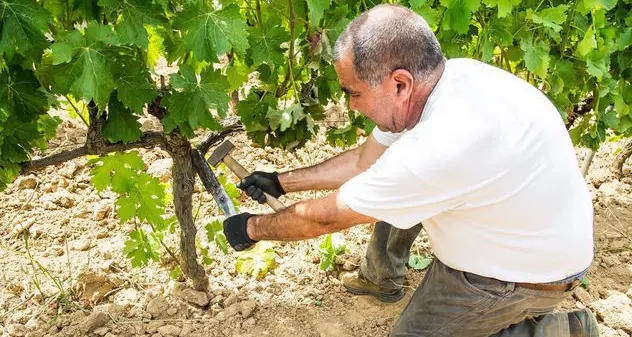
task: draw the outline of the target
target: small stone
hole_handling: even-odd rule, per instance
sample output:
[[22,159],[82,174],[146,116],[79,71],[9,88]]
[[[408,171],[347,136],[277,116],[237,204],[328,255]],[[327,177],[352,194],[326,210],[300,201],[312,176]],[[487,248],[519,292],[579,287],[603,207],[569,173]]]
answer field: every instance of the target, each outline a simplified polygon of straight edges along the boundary
[[60,191],[62,192],[58,192],[54,194],[53,193],[54,199],[51,201],[58,206],[65,208],[71,208],[75,203],[74,199],[70,193],[64,190]]
[[352,263],[353,262],[347,261],[343,264],[342,268],[343,270],[348,271],[352,271],[358,268],[357,267],[357,266]]
[[210,309],[212,314],[215,315],[219,314],[223,309],[218,303],[216,303],[212,305]]
[[615,255],[607,255],[602,259],[602,263],[607,267],[611,267],[619,264],[620,263],[619,258]]
[[79,251],[85,251],[89,249],[90,247],[91,242],[90,239],[86,238],[83,238],[73,244],[73,249]]
[[242,323],[242,328],[246,330],[250,330],[256,326],[256,321],[254,317],[251,317],[247,319]]
[[105,229],[104,229],[100,231],[96,234],[97,239],[101,239],[109,237],[109,230]]
[[25,327],[21,324],[8,324],[7,327],[7,332],[9,336],[25,336],[27,332]]
[[173,325],[165,325],[163,326],[158,328],[158,331],[161,335],[166,336],[179,336],[182,329],[178,327]]
[[65,251],[64,250],[61,246],[54,246],[52,247],[53,253],[57,256],[61,256],[63,255]]
[[109,331],[110,330],[106,327],[101,327],[94,330],[93,333],[100,336],[105,336]]
[[627,249],[628,247],[628,241],[626,240],[618,240],[611,242],[609,249],[610,252],[615,253],[619,253]]
[[582,287],[578,287],[574,290],[573,294],[577,300],[581,302],[584,305],[588,306],[593,300],[592,296]]
[[387,325],[388,321],[388,318],[384,317],[382,317],[377,319],[376,324],[378,327]]
[[178,310],[176,308],[172,307],[167,310],[167,315],[172,316],[174,316],[177,312]]
[[253,300],[247,300],[249,301],[244,301],[240,303],[240,307],[241,313],[244,318],[249,318],[253,313],[256,307],[256,302]]
[[35,177],[33,176],[29,176],[19,179],[17,183],[20,190],[30,189],[34,189],[37,185],[37,181]]
[[239,299],[238,298],[236,295],[237,294],[232,294],[227,298],[223,301],[224,307],[228,307],[238,302]]
[[63,167],[57,172],[62,176],[66,178],[71,179],[72,179],[77,168],[76,164],[74,162],[70,161],[65,163],[64,167]]
[[241,309],[239,304],[235,304],[223,310],[224,311],[219,312],[215,318],[216,319],[221,322],[226,320],[234,316],[239,313]]
[[339,256],[336,256],[335,260],[335,264],[338,265],[343,265],[345,262],[345,258],[344,260],[341,256],[337,255]]
[[208,296],[206,292],[198,291],[193,289],[187,288],[178,292],[177,295],[181,298],[187,302],[195,305],[201,307],[205,307],[209,304],[209,300]]
[[94,206],[93,211],[93,219],[97,221],[105,219],[111,212],[112,208],[111,203],[102,202]]
[[159,295],[155,297],[147,304],[146,311],[154,318],[155,318],[159,317],[165,313],[169,307],[169,303],[166,300],[162,295]]
[[87,317],[86,317],[80,325],[80,331],[84,334],[91,332],[97,328],[104,326],[108,322],[109,318],[108,315],[102,312],[94,312]]

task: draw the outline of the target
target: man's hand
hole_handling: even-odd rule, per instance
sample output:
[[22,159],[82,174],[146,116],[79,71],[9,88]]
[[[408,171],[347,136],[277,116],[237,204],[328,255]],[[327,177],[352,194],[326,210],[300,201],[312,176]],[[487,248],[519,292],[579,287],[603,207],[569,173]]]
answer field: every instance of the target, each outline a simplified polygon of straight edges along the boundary
[[226,218],[223,223],[224,233],[230,245],[237,251],[241,251],[246,249],[254,245],[257,241],[251,239],[248,235],[247,231],[247,227],[248,219],[253,216],[252,214],[245,212]]
[[250,175],[245,178],[238,183],[237,187],[245,191],[247,195],[261,204],[265,203],[266,199],[264,192],[277,198],[286,193],[285,192],[280,183],[278,177],[278,173],[275,172],[271,173],[259,171],[255,171]]

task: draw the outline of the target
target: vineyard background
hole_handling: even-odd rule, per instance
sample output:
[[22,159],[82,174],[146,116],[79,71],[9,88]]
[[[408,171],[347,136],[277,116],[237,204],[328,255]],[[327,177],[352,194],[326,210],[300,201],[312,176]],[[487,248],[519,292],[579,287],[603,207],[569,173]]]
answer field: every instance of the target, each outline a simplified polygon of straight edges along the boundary
[[[315,164],[362,141],[373,125],[362,116],[346,109],[331,60],[332,44],[350,19],[378,2],[367,0],[209,1],[127,0],[0,0],[0,191],[0,266],[0,323],[6,336],[58,336],[295,335],[334,336],[385,335],[404,304],[386,305],[346,295],[337,278],[340,271],[356,269],[371,231],[369,225],[344,232],[346,252],[337,246],[340,236],[289,244],[261,244],[254,251],[239,255],[226,249],[218,210],[195,176],[190,159],[194,149],[205,153],[226,136],[238,146],[234,156],[249,169],[284,170]],[[632,281],[630,241],[630,167],[624,162],[632,151],[630,105],[632,101],[632,13],[630,0],[533,1],[529,0],[396,0],[426,17],[448,57],[473,57],[510,71],[541,89],[556,104],[578,149],[578,158],[584,167],[599,149],[587,178],[596,206],[596,263],[586,283],[564,307],[588,306],[598,314],[604,335],[623,336],[632,333],[631,300],[625,295]],[[424,235],[417,240],[408,280],[411,291],[421,278],[431,254]],[[234,186],[237,177],[220,168],[220,179],[242,210],[261,212],[268,211],[243,197]],[[287,204],[326,193],[306,192],[284,197]]]

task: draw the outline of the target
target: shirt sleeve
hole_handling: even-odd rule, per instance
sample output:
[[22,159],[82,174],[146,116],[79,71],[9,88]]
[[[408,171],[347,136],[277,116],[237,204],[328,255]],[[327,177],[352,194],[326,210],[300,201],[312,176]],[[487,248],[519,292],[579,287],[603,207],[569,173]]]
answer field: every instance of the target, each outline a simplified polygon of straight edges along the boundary
[[396,140],[400,138],[403,133],[393,133],[385,131],[381,131],[377,126],[373,129],[372,133],[375,139],[381,144],[388,147],[389,146],[393,144]]
[[386,151],[370,168],[342,185],[339,192],[340,196],[351,209],[357,212],[389,223],[396,227],[403,229],[410,228],[423,221],[462,204],[458,190],[453,188],[448,181],[453,173],[448,169],[456,164],[450,159],[434,151],[430,145],[421,150],[417,141],[412,137],[403,137],[389,147]]

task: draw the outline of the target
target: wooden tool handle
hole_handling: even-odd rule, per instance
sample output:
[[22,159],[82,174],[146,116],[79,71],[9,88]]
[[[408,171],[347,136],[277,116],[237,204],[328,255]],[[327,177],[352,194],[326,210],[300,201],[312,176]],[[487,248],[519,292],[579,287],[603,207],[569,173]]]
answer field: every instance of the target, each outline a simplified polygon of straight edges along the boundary
[[[251,174],[242,166],[242,165],[229,155],[226,155],[222,161],[241,179],[245,179],[244,178]],[[264,192],[266,198],[266,202],[276,213],[286,208],[286,206],[276,198]]]

